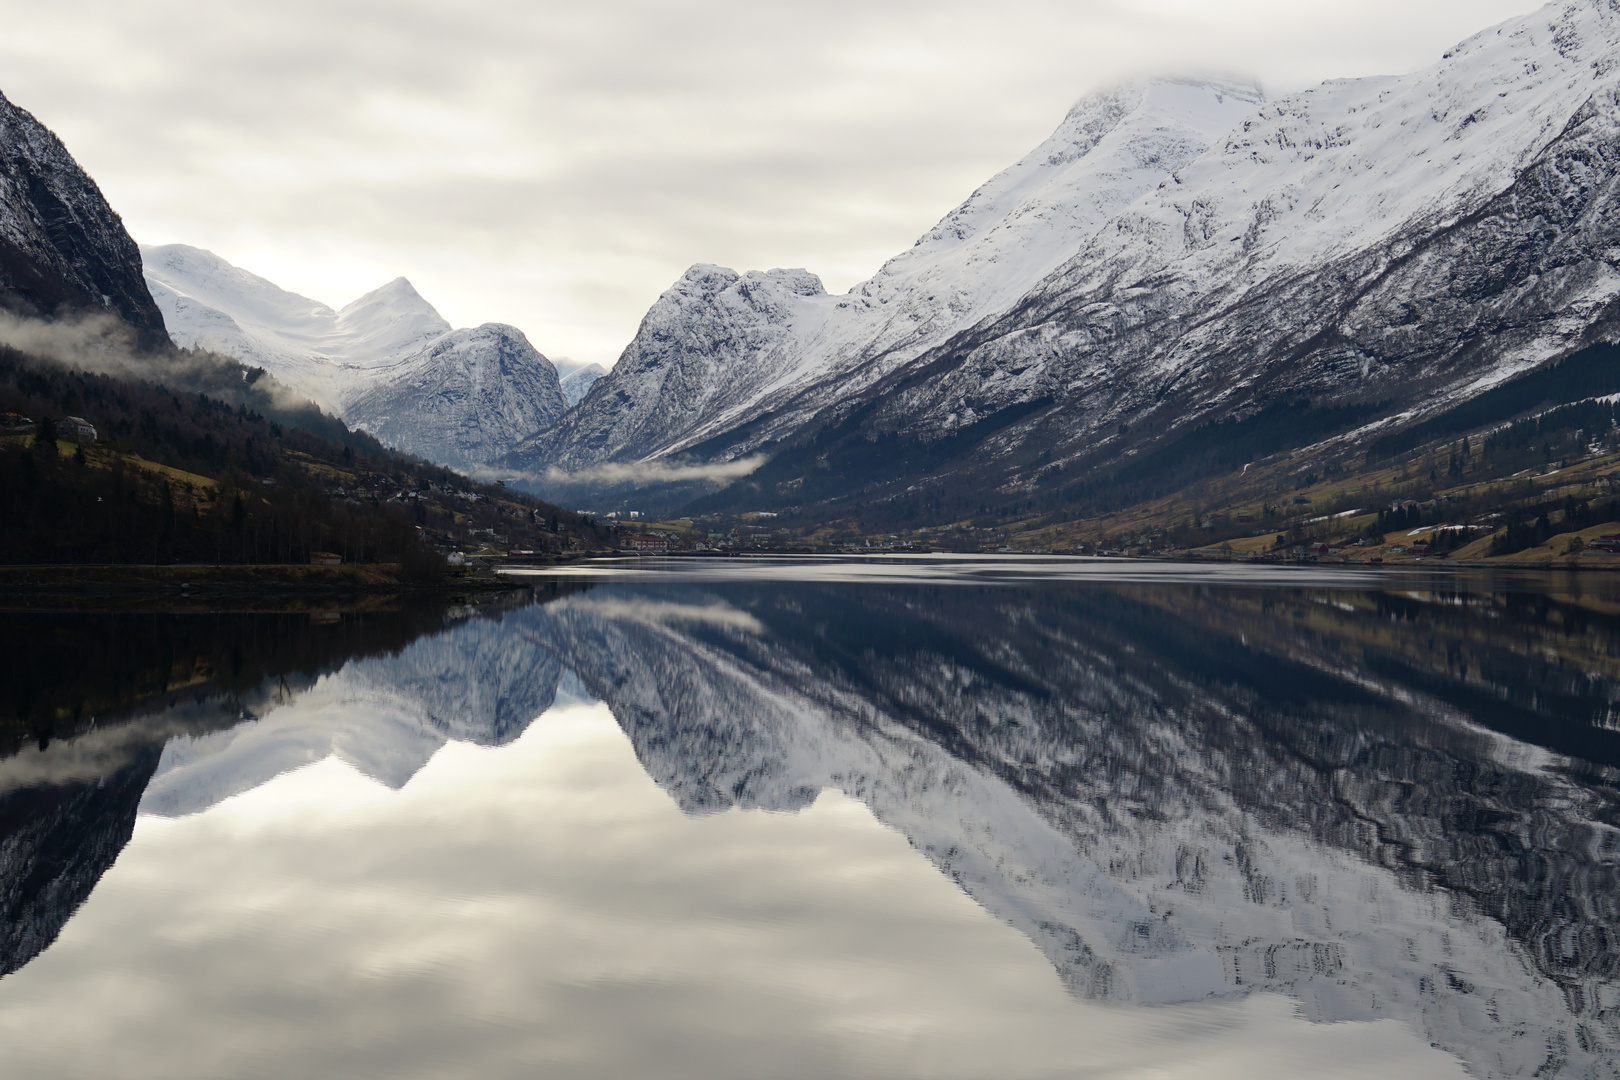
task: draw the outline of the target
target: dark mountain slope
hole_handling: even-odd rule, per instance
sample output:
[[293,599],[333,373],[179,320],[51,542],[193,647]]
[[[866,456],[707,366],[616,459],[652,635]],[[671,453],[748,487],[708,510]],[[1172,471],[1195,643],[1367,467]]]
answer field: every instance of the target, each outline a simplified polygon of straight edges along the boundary
[[0,95],[0,295],[25,312],[54,315],[74,310],[110,310],[139,331],[150,344],[167,340],[163,319],[144,282],[139,250],[93,181],[75,161],[59,140],[30,114]]

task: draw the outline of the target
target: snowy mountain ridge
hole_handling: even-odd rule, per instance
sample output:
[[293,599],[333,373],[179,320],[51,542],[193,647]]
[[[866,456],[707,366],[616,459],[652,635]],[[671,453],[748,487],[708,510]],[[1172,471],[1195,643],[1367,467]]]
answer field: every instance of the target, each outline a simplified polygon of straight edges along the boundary
[[[1567,0],[1470,37],[1427,69],[1406,76],[1335,80],[1272,102],[1233,86],[1158,81],[1082,101],[1047,144],[983,188],[871,281],[838,298],[804,287],[805,271],[742,275],[696,267],[656,303],[617,367],[557,428],[525,444],[510,463],[576,468],[676,456],[717,462],[763,451],[774,459],[745,485],[751,508],[948,489],[1020,497],[1039,486],[1078,503],[1137,453],[1169,448],[1196,427],[1305,397],[1322,408],[1360,407],[1406,422],[1615,333],[1620,287],[1620,16],[1606,0]],[[862,450],[882,440],[941,451],[876,455]]]
[[166,317],[172,338],[181,346],[207,348],[261,367],[337,415],[367,373],[414,353],[452,327],[401,277],[338,310],[290,292],[207,251],[179,244],[141,247],[145,278]]
[[614,456],[655,456],[681,450],[708,435],[763,411],[804,385],[832,379],[847,388],[863,386],[951,334],[1005,308],[1060,265],[1114,214],[1205,149],[1264,99],[1258,88],[1242,83],[1148,79],[1089,97],[1074,107],[1054,134],[1023,159],[992,179],[871,279],[839,297],[828,295],[815,275],[803,270],[738,273],[718,266],[696,265],[657,301],[608,377],[613,396],[585,402],[559,428],[536,439],[530,458],[570,470]]
[[567,407],[555,368],[516,328],[494,323],[455,331],[404,277],[398,278],[338,310],[285,290],[206,251],[179,244],[142,248],[146,280],[178,345],[210,349],[260,367],[346,421],[370,432],[390,446],[454,468],[475,470],[507,452],[518,440],[554,423]]

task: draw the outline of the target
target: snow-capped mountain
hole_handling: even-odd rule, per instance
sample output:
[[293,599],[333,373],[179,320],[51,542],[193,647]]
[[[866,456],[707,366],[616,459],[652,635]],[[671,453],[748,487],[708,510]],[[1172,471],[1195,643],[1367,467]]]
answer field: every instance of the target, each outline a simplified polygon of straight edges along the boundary
[[214,350],[262,368],[351,424],[366,429],[391,446],[458,469],[476,468],[504,454],[518,441],[554,424],[566,408],[556,369],[513,327],[493,323],[456,331],[401,277],[338,310],[285,290],[206,251],[182,245],[141,248],[147,280],[177,344]]
[[27,311],[49,316],[68,310],[110,310],[139,331],[162,338],[165,322],[140,276],[141,260],[135,244],[93,181],[74,160],[59,140],[30,114],[0,95],[0,294]]
[[427,347],[393,364],[373,370],[349,400],[343,418],[395,448],[429,460],[463,469],[474,469],[503,455],[521,435],[552,426],[568,407],[555,370],[515,327],[486,323],[475,329],[450,331],[433,340]]
[[1407,76],[1338,80],[1271,102],[1231,87],[1162,82],[1082,102],[1051,141],[967,202],[876,278],[843,297],[825,297],[804,271],[741,275],[699,266],[656,303],[619,365],[562,425],[528,444],[516,460],[568,468],[673,455],[724,461],[761,450],[775,457],[749,484],[751,501],[807,503],[929,489],[1072,492],[1077,500],[1134,454],[1168,447],[1200,425],[1306,397],[1318,408],[1357,406],[1365,418],[1403,422],[1614,333],[1620,237],[1620,16],[1606,0],[1566,0],[1469,38],[1428,69]]
[[336,311],[324,304],[287,291],[204,250],[177,244],[140,248],[146,280],[167,321],[170,333],[179,346],[206,348],[260,367],[337,415],[367,375],[415,353],[452,328],[402,277]]
[[560,360],[556,360],[552,362],[558,370],[563,397],[570,407],[582,400],[594,383],[607,373],[607,369],[596,363],[581,364],[576,362]]
[[740,274],[720,267],[696,265],[656,302],[610,375],[600,397],[588,400],[559,428],[536,441],[530,457],[568,470],[610,458],[659,456],[673,452],[767,412],[805,385],[835,377],[845,392],[856,389],[963,328],[1004,309],[1059,266],[1125,206],[1200,154],[1263,100],[1257,87],[1238,83],[1154,79],[1089,97],[1074,107],[1054,134],[1023,159],[991,180],[870,280],[842,296],[828,296],[816,276],[802,269]]

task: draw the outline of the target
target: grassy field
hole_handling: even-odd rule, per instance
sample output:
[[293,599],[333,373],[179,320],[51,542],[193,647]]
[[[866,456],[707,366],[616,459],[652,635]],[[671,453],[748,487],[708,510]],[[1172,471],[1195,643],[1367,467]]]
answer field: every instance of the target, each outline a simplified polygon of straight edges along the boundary
[[[1017,550],[1133,549],[1243,557],[1322,543],[1345,549],[1338,556],[1350,561],[1415,561],[1415,557],[1390,550],[1433,537],[1435,526],[1485,521],[1481,534],[1448,555],[1452,560],[1583,566],[1620,565],[1620,557],[1589,551],[1570,551],[1575,538],[1585,543],[1602,534],[1620,532],[1620,520],[1576,527],[1558,507],[1546,512],[1553,536],[1527,550],[1492,557],[1487,553],[1507,522],[1542,507],[1613,500],[1620,492],[1620,451],[1578,455],[1492,476],[1489,462],[1475,460],[1459,475],[1452,470],[1461,442],[1425,447],[1397,461],[1341,464],[1326,468],[1308,452],[1281,456],[1193,486],[1182,492],[1117,511],[1057,524],[1014,522],[1008,525],[1009,545]],[[1356,547],[1355,540],[1377,532],[1379,511],[1406,499],[1422,503],[1425,525],[1383,533],[1379,543]]]

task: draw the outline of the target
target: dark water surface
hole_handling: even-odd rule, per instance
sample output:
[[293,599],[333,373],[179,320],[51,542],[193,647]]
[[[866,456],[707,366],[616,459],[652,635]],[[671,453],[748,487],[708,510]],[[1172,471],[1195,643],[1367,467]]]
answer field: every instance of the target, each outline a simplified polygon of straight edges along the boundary
[[381,602],[330,611],[9,612],[0,622],[0,1072],[11,1077],[1322,1077],[1620,1077],[1620,576],[1385,575],[1027,559],[900,559],[881,561],[631,561],[530,578],[535,588],[476,608]]

